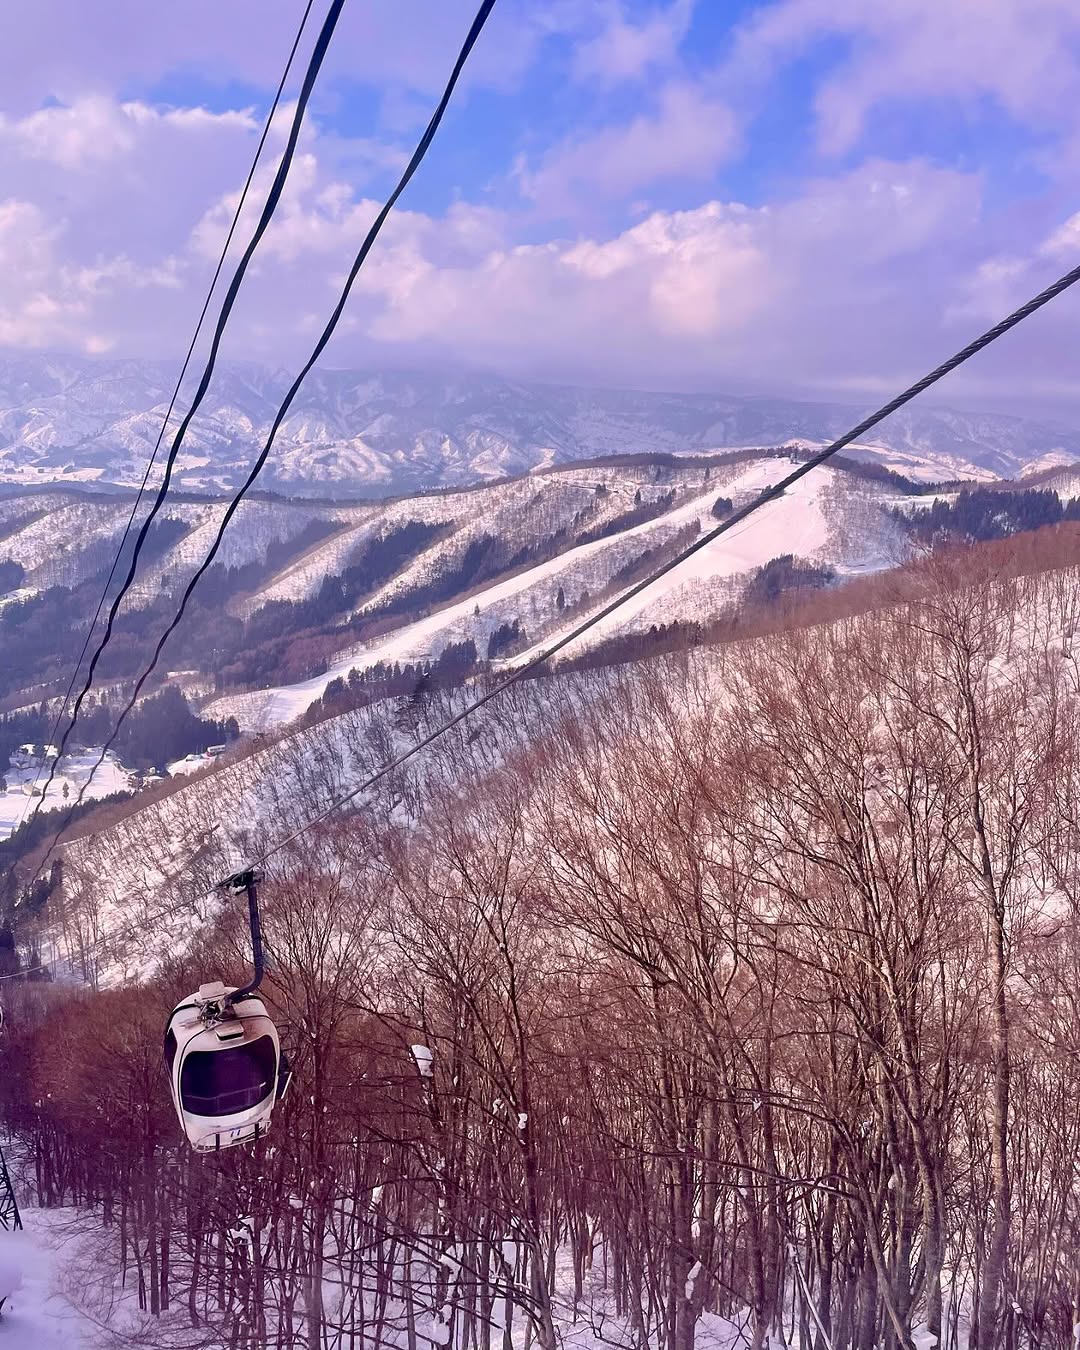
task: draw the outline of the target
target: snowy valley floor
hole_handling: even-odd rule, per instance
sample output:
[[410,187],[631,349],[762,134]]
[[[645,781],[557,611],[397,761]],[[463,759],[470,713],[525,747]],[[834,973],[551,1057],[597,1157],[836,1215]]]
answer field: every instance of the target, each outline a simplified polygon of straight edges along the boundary
[[[69,1208],[46,1210],[30,1208],[23,1210],[24,1229],[20,1232],[0,1232],[0,1292],[17,1284],[0,1314],[0,1350],[96,1350],[100,1347],[178,1347],[191,1341],[191,1328],[180,1314],[151,1319],[137,1309],[133,1289],[117,1290],[108,1271],[108,1253],[101,1248],[102,1232],[93,1213]],[[587,1279],[584,1299],[575,1310],[570,1300],[557,1303],[556,1324],[559,1341],[568,1350],[596,1350],[634,1345],[635,1339],[628,1325],[611,1315],[600,1287],[591,1288]],[[731,1350],[749,1344],[745,1325],[706,1312],[699,1321],[694,1342],[702,1350]],[[414,1309],[415,1336],[421,1348],[450,1344],[449,1327],[419,1299]],[[386,1346],[407,1343],[404,1307],[391,1299],[380,1342]],[[341,1285],[331,1264],[324,1281],[324,1299],[328,1312],[341,1300]],[[369,1343],[362,1331],[354,1337],[331,1336],[334,1345],[353,1350]],[[529,1342],[520,1311],[513,1322],[512,1343],[524,1346]],[[216,1350],[218,1343],[205,1326],[197,1333],[202,1350]],[[570,1262],[558,1261],[559,1283],[573,1284]],[[775,1342],[794,1346],[798,1341],[794,1326]],[[498,1300],[493,1309],[493,1321],[502,1335],[502,1305]]]
[[0,1232],[0,1292],[19,1281],[19,1287],[9,1296],[0,1315],[0,1350],[86,1350],[95,1343],[95,1329],[62,1292],[76,1255],[82,1230],[74,1210],[64,1209],[49,1211],[28,1209],[23,1212],[24,1230],[15,1232]]

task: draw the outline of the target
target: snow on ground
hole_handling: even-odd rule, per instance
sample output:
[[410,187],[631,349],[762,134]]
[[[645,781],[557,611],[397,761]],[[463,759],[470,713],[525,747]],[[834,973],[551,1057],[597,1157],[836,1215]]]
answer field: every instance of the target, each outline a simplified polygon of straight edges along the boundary
[[[379,505],[361,504],[327,513],[342,519],[345,528],[321,542],[231,607],[236,614],[246,618],[261,605],[272,600],[300,600],[315,595],[326,575],[341,573],[353,553],[372,538],[383,536],[411,521],[445,526],[453,533],[424,550],[358,606],[358,614],[428,580],[450,555],[461,551],[480,534],[519,539],[523,545],[546,536],[559,526],[569,527],[580,508],[589,506],[588,528],[594,529],[634,506],[638,489],[646,503],[672,488],[685,489],[685,483],[653,482],[652,466],[602,465],[583,468],[563,467],[496,484],[484,484],[460,491],[413,496]],[[602,496],[595,495],[598,483],[606,489]],[[723,479],[714,480],[719,489]]]
[[903,496],[895,498],[892,505],[909,516],[924,511],[929,511],[936,502],[951,504],[957,500],[959,495],[958,491],[942,492],[927,493],[914,496]]
[[[656,520],[573,549],[381,637],[348,649],[321,675],[295,684],[216,699],[203,712],[212,717],[236,716],[245,728],[263,730],[295,720],[322,694],[330,680],[347,675],[354,666],[416,662],[437,654],[445,642],[479,637],[494,625],[489,615],[494,611],[502,622],[501,606],[537,590],[554,591],[560,579],[579,569],[581,563],[663,530],[668,533],[696,519],[705,530],[715,523],[710,511],[719,491],[740,504],[791,471],[796,461],[771,457],[744,466],[725,482],[711,481],[707,490]],[[733,532],[700,552],[601,624],[582,643],[582,647],[636,624],[705,617],[735,593],[734,580],[786,552],[806,558],[820,554],[829,539],[829,524],[822,496],[837,481],[833,471],[825,469],[808,476]],[[516,664],[545,649],[558,634],[548,632],[531,651],[513,658]],[[867,570],[867,558],[859,557],[846,570]],[[884,566],[891,560],[874,555],[869,566]]]
[[7,593],[7,594],[0,596],[0,609],[10,604],[24,601],[30,599],[37,594],[37,589],[30,587],[23,587]]
[[[8,786],[0,795],[0,840],[9,837],[23,820],[28,818],[37,800],[24,791],[36,781],[39,789],[43,789],[48,776],[48,768],[19,768],[10,765],[1,775]],[[52,810],[69,806],[87,781],[100,753],[100,747],[64,755],[42,806],[42,810]],[[95,799],[130,789],[131,776],[110,750],[100,769],[95,772],[85,795],[86,799]],[[69,795],[63,796],[65,785]]]
[[1080,497],[1080,468],[1070,470],[1066,470],[1039,484],[1040,487],[1049,488],[1056,492],[1063,504]]
[[[319,516],[346,519],[351,518],[351,508],[314,507],[304,503],[249,498],[242,502],[230,529],[226,532],[215,561],[221,566],[235,567],[264,558],[271,540],[292,538],[311,520]],[[145,602],[160,593],[163,578],[168,578],[173,586],[178,577],[187,577],[204,558],[216,536],[227,504],[223,501],[211,503],[178,502],[165,508],[163,516],[182,519],[190,528],[165,554],[140,571],[134,590],[137,598]]]
[[354,507],[348,521],[356,523],[318,544],[235,605],[235,612],[246,617],[269,600],[301,600],[315,594],[326,575],[341,573],[353,553],[371,539],[385,535],[411,521],[447,526],[455,532],[451,540],[441,539],[408,563],[359,607],[358,613],[428,580],[453,549],[463,550],[470,540],[483,533],[528,541],[532,513],[566,525],[582,504],[594,502],[595,485],[602,482],[608,491],[589,520],[590,529],[630,507],[637,487],[659,494],[669,486],[649,488],[645,471],[620,466],[543,473],[495,485],[486,484],[459,492],[415,496],[377,506],[366,505]]
[[54,502],[51,510],[33,517],[0,539],[0,559],[11,559],[22,564],[31,585],[65,584],[69,564],[74,567],[79,556],[89,544],[99,541],[109,543],[118,537],[130,508],[124,503],[94,501]]
[[1076,457],[1068,451],[1062,450],[1052,450],[1035,459],[1031,460],[1022,468],[1021,480],[1056,468],[1067,469],[1077,469]]
[[[23,1209],[24,1230],[13,1233],[0,1232],[0,1281],[7,1270],[19,1273],[20,1287],[10,1296],[0,1317],[0,1350],[91,1350],[104,1344],[195,1344],[185,1310],[178,1306],[160,1319],[137,1312],[133,1287],[121,1289],[114,1270],[115,1253],[101,1246],[102,1235],[93,1211]],[[561,1344],[568,1350],[629,1350],[639,1342],[633,1330],[616,1312],[610,1289],[604,1285],[600,1260],[588,1271],[581,1300],[572,1299],[573,1267],[566,1248],[556,1253],[554,1317]],[[733,1350],[748,1343],[748,1312],[729,1318],[706,1312],[695,1326],[695,1343],[703,1350]],[[421,1288],[413,1299],[412,1316],[422,1341],[435,1345],[451,1343],[449,1330]],[[349,1279],[349,1264],[342,1264],[331,1240],[327,1242],[322,1296],[328,1313],[338,1304]],[[384,1345],[407,1345],[405,1304],[391,1297],[383,1311],[388,1323]],[[510,1340],[517,1350],[525,1345],[528,1320],[516,1306]],[[494,1333],[503,1339],[506,1300],[498,1296],[491,1307]],[[197,1343],[208,1347],[221,1346],[212,1326],[204,1326]],[[497,1287],[503,1284],[502,1272],[492,1268],[490,1279]],[[426,1263],[415,1254],[409,1262],[414,1272]]]
[[345,524],[342,529],[311,547],[298,559],[286,566],[250,595],[240,598],[232,608],[238,617],[247,618],[261,606],[272,601],[300,601],[315,594],[326,576],[340,573],[347,566],[350,555],[378,528],[372,520],[358,516],[357,521]]
[[922,455],[913,451],[902,451],[881,446],[855,444],[843,452],[858,460],[874,462],[915,482],[940,482],[946,479],[959,479],[982,483],[998,482],[1001,476],[990,469],[958,456],[938,455]]
[[38,486],[42,485],[43,479],[48,484],[69,482],[94,482],[104,476],[105,469],[89,467],[81,470],[75,469],[71,470],[50,468],[47,473],[43,466],[29,464],[10,467],[5,464],[0,469],[0,482],[14,486],[22,486],[27,485]]
[[[753,516],[688,559],[595,626],[568,654],[572,655],[629,628],[679,619],[707,618],[719,602],[734,595],[733,581],[785,553],[812,560],[829,542],[830,528],[821,500],[831,481],[828,471],[808,475],[786,491],[784,495],[760,508]],[[788,473],[795,462],[780,459],[758,461],[723,489],[738,504],[740,497],[756,494]],[[516,665],[538,656],[558,635],[550,635],[506,664]],[[714,522],[702,520],[703,530]]]
[[[558,528],[571,528],[578,512],[587,507],[589,515],[580,527],[595,531],[640,503],[649,504],[670,490],[685,493],[687,482],[655,484],[641,467],[603,466],[586,469],[561,470],[534,478],[515,480],[462,495],[462,511],[455,521],[458,530],[450,542],[439,542],[424,551],[363,601],[355,612],[361,615],[429,581],[452,555],[458,558],[480,536],[519,540],[523,544],[548,537]],[[570,560],[597,556],[573,549],[562,556]],[[673,513],[666,513],[654,529],[675,518]],[[635,538],[634,531],[620,531],[619,539]],[[614,535],[608,541],[615,548],[619,547]]]
[[208,705],[202,715],[215,718],[236,716],[245,728],[263,729],[282,725],[300,716],[324,691],[330,680],[347,674],[355,666],[371,666],[381,661],[406,663],[427,657],[439,644],[435,639],[445,634],[448,639],[458,638],[457,626],[496,606],[562,574],[571,564],[607,551],[615,541],[638,537],[653,531],[660,524],[677,526],[708,513],[719,489],[713,484],[707,492],[656,521],[648,522],[622,534],[585,544],[509,578],[386,635],[347,650],[324,674],[294,684],[238,695],[226,695]]
[[[581,545],[442,608],[392,632],[345,650],[322,674],[294,684],[217,698],[203,712],[218,719],[234,715],[245,729],[265,730],[297,719],[335,678],[346,676],[353,667],[415,662],[436,656],[447,643],[472,637],[482,654],[487,635],[501,622],[520,616],[528,632],[547,629],[531,651],[513,658],[513,665],[547,648],[559,633],[550,627],[554,592],[564,583],[568,599],[580,594],[583,583],[595,595],[615,569],[644,548],[696,520],[704,531],[716,523],[710,512],[719,492],[740,505],[791,471],[796,460],[769,457],[737,468],[663,516],[612,536]],[[807,476],[733,532],[707,547],[601,624],[582,642],[582,647],[630,627],[673,620],[706,618],[738,593],[738,579],[782,553],[826,560],[849,572],[873,570],[894,563],[872,529],[855,530],[855,542],[844,547],[832,536],[838,512],[836,502],[826,505],[826,495],[835,491],[840,475],[826,467]],[[579,612],[567,620],[565,628],[583,617]]]
[[6,535],[33,517],[54,508],[57,503],[57,493],[46,491],[37,494],[26,493],[8,497],[0,495],[0,535]]
[[[979,482],[1000,481],[1000,475],[963,457],[937,453],[922,453],[916,449],[905,450],[872,442],[855,442],[843,448],[842,455],[862,463],[874,463],[916,482],[939,482],[944,480],[961,479]],[[813,452],[823,449],[830,442],[797,437],[784,442],[783,449],[792,448]],[[715,453],[731,453],[727,450]]]
[[170,776],[186,776],[196,772],[212,759],[209,755],[192,753],[178,760],[169,762],[166,767]]
[[17,1276],[18,1287],[9,1296],[0,1317],[0,1350],[83,1350],[96,1343],[91,1324],[75,1309],[62,1292],[63,1272],[68,1263],[72,1236],[67,1223],[72,1217],[71,1210],[44,1211],[30,1208],[22,1211],[23,1231],[0,1231],[0,1295],[4,1293],[6,1275]]

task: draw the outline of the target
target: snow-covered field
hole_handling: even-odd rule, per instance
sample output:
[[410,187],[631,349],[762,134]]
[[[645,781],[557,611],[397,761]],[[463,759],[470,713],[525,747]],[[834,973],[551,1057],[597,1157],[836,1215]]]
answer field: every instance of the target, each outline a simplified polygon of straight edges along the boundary
[[64,1292],[64,1270],[69,1269],[77,1236],[73,1228],[74,1212],[66,1210],[45,1211],[26,1207],[22,1212],[23,1231],[0,1231],[0,1297],[8,1296],[0,1317],[0,1350],[85,1350],[97,1343],[91,1322],[77,1310]]
[[[96,1213],[68,1208],[49,1209],[23,1208],[23,1231],[0,1231],[0,1298],[10,1289],[0,1320],[0,1350],[92,1350],[119,1342],[136,1348],[150,1343],[178,1346],[193,1344],[185,1309],[156,1319],[138,1311],[133,1287],[125,1289],[110,1275]],[[574,1284],[570,1256],[560,1253],[556,1261],[555,1323],[566,1350],[598,1350],[602,1347],[632,1347],[636,1342],[630,1328],[614,1314],[611,1297],[591,1274],[582,1300],[575,1305],[566,1292]],[[705,1312],[695,1328],[695,1344],[703,1350],[733,1350],[746,1342],[747,1318],[729,1319]],[[411,1313],[422,1344],[439,1345],[447,1339],[439,1311],[418,1293]],[[328,1313],[340,1302],[348,1268],[328,1249],[324,1270],[323,1303]],[[384,1313],[389,1327],[382,1344],[390,1348],[408,1344],[404,1306],[393,1299]],[[512,1346],[525,1346],[527,1321],[518,1313],[510,1339]],[[197,1342],[202,1350],[216,1350],[226,1344],[205,1327]],[[505,1300],[495,1299],[492,1307],[493,1331],[502,1331]],[[492,1271],[492,1282],[499,1284],[500,1272]],[[513,1242],[504,1244],[513,1260]]]
[[[30,796],[26,790],[36,783],[38,791],[43,790],[48,774],[48,768],[19,768],[9,765],[2,775],[7,787],[0,795],[0,839],[9,837],[30,814],[39,798]],[[64,755],[42,806],[42,810],[57,810],[70,805],[87,782],[100,753],[99,747]],[[95,772],[85,794],[85,799],[95,799],[131,789],[131,776],[110,750],[100,769]]]
[[[97,1350],[108,1345],[185,1347],[195,1345],[186,1307],[177,1304],[161,1317],[139,1310],[135,1271],[125,1280],[116,1272],[115,1229],[102,1229],[97,1211],[66,1206],[46,1210],[24,1202],[21,1231],[0,1230],[0,1350]],[[581,1299],[573,1300],[574,1273],[570,1253],[561,1250],[556,1256],[553,1313],[561,1344],[569,1350],[631,1347],[637,1343],[629,1325],[615,1313],[610,1290],[604,1287],[599,1266],[588,1274]],[[381,1316],[386,1328],[381,1344],[391,1349],[412,1342],[406,1326],[413,1323],[423,1345],[446,1344],[449,1330],[424,1283],[440,1268],[425,1243],[419,1241],[409,1260],[416,1291],[408,1314],[399,1299],[390,1299]],[[331,1238],[324,1254],[322,1306],[328,1315],[341,1304],[356,1275],[351,1251],[338,1248]],[[694,1343],[703,1350],[732,1350],[746,1342],[747,1317],[726,1318],[707,1312],[699,1316]],[[225,1350],[229,1320],[223,1316],[217,1329],[205,1324],[197,1334],[199,1350]],[[504,1338],[517,1350],[529,1344],[528,1322],[519,1312]],[[493,1329],[502,1338],[507,1301],[497,1297],[492,1304]],[[514,1241],[503,1243],[503,1259],[514,1265],[518,1258]],[[505,1279],[501,1269],[493,1268],[489,1276],[496,1287]],[[441,1264],[451,1263],[453,1258],[443,1255]]]

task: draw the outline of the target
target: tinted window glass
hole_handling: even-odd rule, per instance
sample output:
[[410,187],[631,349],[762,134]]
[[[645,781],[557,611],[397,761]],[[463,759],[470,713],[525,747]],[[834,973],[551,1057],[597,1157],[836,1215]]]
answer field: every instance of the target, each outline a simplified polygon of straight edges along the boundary
[[183,1109],[199,1116],[225,1116],[251,1109],[272,1093],[276,1074],[276,1054],[271,1036],[265,1035],[243,1045],[217,1051],[192,1052],[184,1061],[180,1077],[180,1092]]
[[164,1045],[164,1055],[167,1067],[172,1068],[177,1048],[177,1041],[171,1027],[165,1036]]

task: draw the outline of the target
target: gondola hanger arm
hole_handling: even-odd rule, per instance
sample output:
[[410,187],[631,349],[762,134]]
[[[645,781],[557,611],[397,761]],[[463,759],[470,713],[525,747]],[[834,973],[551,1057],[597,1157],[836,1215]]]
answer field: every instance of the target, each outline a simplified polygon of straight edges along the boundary
[[254,867],[233,874],[218,883],[219,889],[228,890],[235,894],[246,893],[253,955],[253,978],[250,983],[227,996],[226,1006],[232,1006],[255,993],[261,983],[265,968],[258,900],[257,886],[263,875]]

